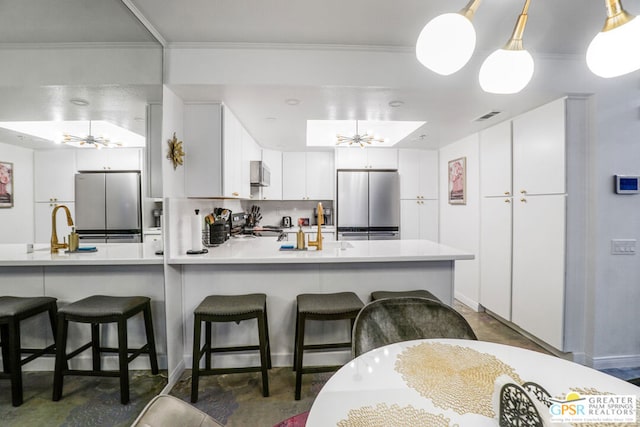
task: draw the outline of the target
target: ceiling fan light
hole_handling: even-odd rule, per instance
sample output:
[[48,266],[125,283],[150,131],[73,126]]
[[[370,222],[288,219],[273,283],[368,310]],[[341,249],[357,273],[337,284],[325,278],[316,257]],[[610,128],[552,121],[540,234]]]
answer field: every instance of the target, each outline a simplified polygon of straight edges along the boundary
[[448,13],[437,16],[424,26],[417,40],[416,47],[416,57],[424,66],[437,73],[446,76],[454,73],[461,69],[470,59],[475,49],[476,39],[476,32],[470,19],[460,13]]
[[519,92],[527,86],[533,75],[534,69],[534,62],[532,57],[528,51],[522,50],[498,49],[486,58],[481,67],[479,75],[479,79],[480,85],[485,92],[500,94],[513,94]]
[[640,38],[640,19],[636,19],[632,16],[629,21],[612,29],[604,30],[598,33],[591,42],[587,50],[586,57],[586,61],[589,68],[594,74],[604,78],[609,78],[624,75],[640,69],[640,56],[637,52],[638,42]]

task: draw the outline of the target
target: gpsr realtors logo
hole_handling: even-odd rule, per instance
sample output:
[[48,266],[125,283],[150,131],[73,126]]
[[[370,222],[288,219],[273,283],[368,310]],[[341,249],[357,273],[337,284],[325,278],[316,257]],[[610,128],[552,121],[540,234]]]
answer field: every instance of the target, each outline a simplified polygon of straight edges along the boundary
[[580,396],[578,393],[572,392],[566,395],[566,400],[549,399],[552,403],[549,409],[552,422],[574,423],[579,422],[615,423],[626,422],[636,423],[636,395],[594,395]]

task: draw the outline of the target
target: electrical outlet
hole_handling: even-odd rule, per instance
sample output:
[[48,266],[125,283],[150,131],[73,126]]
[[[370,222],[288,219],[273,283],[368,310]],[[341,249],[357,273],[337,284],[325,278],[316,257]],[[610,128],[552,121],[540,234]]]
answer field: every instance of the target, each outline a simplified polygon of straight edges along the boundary
[[613,239],[611,242],[611,253],[614,255],[635,255],[636,251],[636,239]]

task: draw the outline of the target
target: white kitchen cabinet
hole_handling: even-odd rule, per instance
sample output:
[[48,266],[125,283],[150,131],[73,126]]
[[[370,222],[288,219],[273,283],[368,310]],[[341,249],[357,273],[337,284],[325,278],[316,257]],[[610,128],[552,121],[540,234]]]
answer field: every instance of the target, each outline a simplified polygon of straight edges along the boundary
[[34,177],[35,187],[34,189],[36,202],[65,202],[74,201],[74,176],[76,172],[76,163],[75,150],[71,149],[57,149],[59,150],[34,151]]
[[[570,281],[583,260],[569,260],[566,255],[567,242],[580,242],[585,231],[576,226],[567,229],[567,205],[577,212],[585,211],[586,198],[581,194],[585,178],[578,169],[568,175],[566,161],[584,161],[584,142],[589,136],[588,104],[585,98],[570,97],[557,100],[517,117],[510,124],[504,123],[480,132],[481,205],[480,238],[480,302],[484,307],[546,343],[562,351],[571,351],[571,332],[566,330],[565,313],[573,292],[585,292]],[[568,188],[578,189],[574,195],[565,192]],[[580,326],[571,325],[577,331]]]
[[[75,221],[75,202],[58,203],[44,202],[36,202],[34,212],[35,224],[34,243],[50,243],[52,230],[52,212],[55,206],[62,204],[68,207],[73,220]],[[67,225],[67,217],[64,209],[59,209],[56,216],[56,222],[58,241],[63,243],[63,238],[67,238],[72,231],[71,227]]]
[[357,147],[339,147],[335,149],[335,157],[336,169],[398,169],[398,150],[390,148],[375,148],[367,147],[363,148]]
[[512,248],[512,197],[485,197],[481,199],[480,244],[480,302],[485,308],[507,320],[511,320],[511,293],[512,281],[511,270]]
[[401,220],[400,229],[401,239],[413,239],[430,240],[438,243],[439,236],[438,200],[420,200],[412,199],[410,200],[401,200]]
[[335,176],[333,162],[333,153],[329,152],[282,152],[282,168],[283,172],[282,179],[282,198],[285,200],[333,200]]
[[480,141],[480,153],[481,159],[480,178],[481,196],[512,196],[512,148],[511,121],[507,121],[484,130],[479,133]]
[[282,200],[283,196],[282,191],[282,152],[274,150],[264,149],[262,151],[262,160],[270,170],[270,185],[267,187],[261,187],[261,193],[260,198],[264,200]]
[[184,140],[184,168],[185,192],[188,197],[214,197],[222,195],[223,166],[222,147],[222,105],[218,103],[210,104],[186,104],[184,108],[184,139],[177,135],[180,140]]
[[140,148],[106,148],[100,149],[88,148],[76,149],[76,161],[78,171],[141,171],[142,156]]
[[[259,156],[253,152],[259,151],[259,147],[255,147],[255,142],[242,126],[238,119],[225,105],[219,103],[185,104],[184,114],[185,168],[185,192],[188,197],[215,197],[250,198],[249,167],[249,158]],[[246,145],[247,161],[243,157],[243,145]]]
[[438,199],[438,152],[434,150],[424,150],[402,149],[399,152],[398,170],[400,177],[400,199]]
[[250,180],[250,161],[258,161],[262,159],[262,151],[260,147],[246,129],[243,127],[241,132],[242,138],[242,147],[241,176],[241,198],[252,198]]
[[566,100],[563,98],[538,108],[520,116],[513,120],[513,185],[515,194],[563,194],[566,190],[565,168],[566,164],[565,147],[566,129],[565,131]]
[[223,106],[222,114],[223,120],[222,132],[223,172],[223,196],[228,197],[247,197],[250,192],[248,177],[245,178],[243,174],[245,171],[242,166],[242,140],[243,128],[236,116],[232,112],[231,110]]
[[519,198],[513,204],[514,213],[513,217],[512,312],[512,321],[518,326],[556,348],[563,350],[565,293],[565,259],[566,195],[544,195]]

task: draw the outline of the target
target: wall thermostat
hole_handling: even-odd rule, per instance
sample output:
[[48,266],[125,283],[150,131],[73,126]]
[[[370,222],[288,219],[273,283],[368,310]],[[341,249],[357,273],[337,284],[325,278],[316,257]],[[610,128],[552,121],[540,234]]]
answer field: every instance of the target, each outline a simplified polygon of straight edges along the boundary
[[640,176],[626,175],[615,175],[615,190],[617,194],[634,194],[639,193]]

